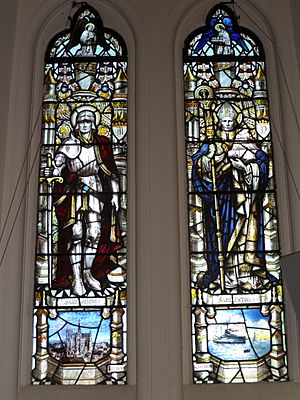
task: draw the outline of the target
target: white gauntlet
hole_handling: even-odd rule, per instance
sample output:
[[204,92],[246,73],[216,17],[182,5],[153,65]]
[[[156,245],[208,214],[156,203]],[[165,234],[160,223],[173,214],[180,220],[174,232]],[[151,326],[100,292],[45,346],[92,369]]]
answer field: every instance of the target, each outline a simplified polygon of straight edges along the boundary
[[65,160],[66,158],[64,154],[60,153],[58,153],[55,158],[53,162],[53,176],[61,176],[61,172],[65,165]]

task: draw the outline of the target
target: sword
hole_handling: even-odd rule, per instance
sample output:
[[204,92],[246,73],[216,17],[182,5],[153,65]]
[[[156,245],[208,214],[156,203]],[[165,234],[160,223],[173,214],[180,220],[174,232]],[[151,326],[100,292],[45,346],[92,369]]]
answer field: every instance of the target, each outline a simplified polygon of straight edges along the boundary
[[[55,182],[63,183],[63,177],[59,176],[44,176],[39,179],[40,183],[47,182],[47,207],[46,214],[47,222],[46,220],[47,230],[47,237],[48,257],[49,283],[53,282],[52,281],[52,249],[52,207],[53,203],[52,198],[52,187]],[[51,168],[52,164],[51,154],[48,154],[47,164],[48,168]]]

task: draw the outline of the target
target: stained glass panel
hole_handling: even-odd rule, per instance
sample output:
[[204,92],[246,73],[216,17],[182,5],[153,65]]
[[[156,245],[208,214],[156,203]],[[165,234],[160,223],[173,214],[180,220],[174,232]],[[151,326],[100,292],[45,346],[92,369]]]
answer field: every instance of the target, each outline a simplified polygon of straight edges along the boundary
[[184,71],[187,181],[188,199],[193,363],[193,378],[195,383],[229,383],[271,381],[283,381],[287,379],[287,369],[281,270],[279,264],[280,255],[271,133],[264,53],[260,41],[249,31],[238,26],[236,18],[231,9],[222,4],[213,8],[208,16],[206,26],[196,30],[187,37],[183,53]]
[[70,30],[58,34],[50,43],[45,57],[44,90],[38,198],[38,217],[35,274],[33,330],[34,334],[32,384],[88,385],[101,384],[125,384],[127,364],[127,309],[126,280],[127,258],[126,254],[127,210],[127,52],[123,39],[115,32],[104,27],[98,13],[84,3],[73,17]]

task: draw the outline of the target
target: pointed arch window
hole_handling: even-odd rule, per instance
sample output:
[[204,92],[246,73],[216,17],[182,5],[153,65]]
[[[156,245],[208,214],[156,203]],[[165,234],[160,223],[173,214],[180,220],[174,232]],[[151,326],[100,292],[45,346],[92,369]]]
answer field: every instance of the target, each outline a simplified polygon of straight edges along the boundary
[[185,103],[186,147],[186,160],[188,188],[188,205],[193,362],[193,378],[195,383],[228,383],[270,381],[282,381],[287,379],[287,369],[281,272],[279,264],[280,249],[279,244],[273,159],[264,51],[261,43],[253,33],[239,26],[232,10],[221,3],[214,7],[208,14],[206,25],[192,32],[185,41],[183,56]]
[[55,36],[49,44],[45,58],[44,89],[40,159],[37,238],[34,293],[33,346],[32,384],[87,384],[126,384],[127,348],[126,288],[127,170],[127,50],[123,38],[111,29],[105,28],[97,11],[83,2],[72,19],[71,27]]

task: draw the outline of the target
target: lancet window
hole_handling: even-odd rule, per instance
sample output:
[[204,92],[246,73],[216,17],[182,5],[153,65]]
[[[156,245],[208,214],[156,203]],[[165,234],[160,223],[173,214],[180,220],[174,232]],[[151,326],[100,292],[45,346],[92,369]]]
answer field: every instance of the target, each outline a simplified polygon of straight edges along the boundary
[[183,57],[185,104],[186,161],[188,197],[189,249],[192,332],[192,348],[193,378],[195,383],[229,383],[271,381],[283,381],[287,379],[287,369],[281,270],[279,263],[280,255],[273,160],[264,50],[258,38],[251,31],[240,27],[232,10],[221,3],[214,7],[208,15],[206,25],[192,32],[185,41]]
[[113,30],[103,27],[102,20],[97,11],[85,3],[81,3],[71,22],[71,27],[55,36],[50,42],[45,56],[44,79],[44,95],[42,109],[42,125],[38,195],[38,214],[34,294],[32,384],[88,385],[101,384],[126,384],[127,350],[126,271],[127,191],[127,50],[124,40]]

